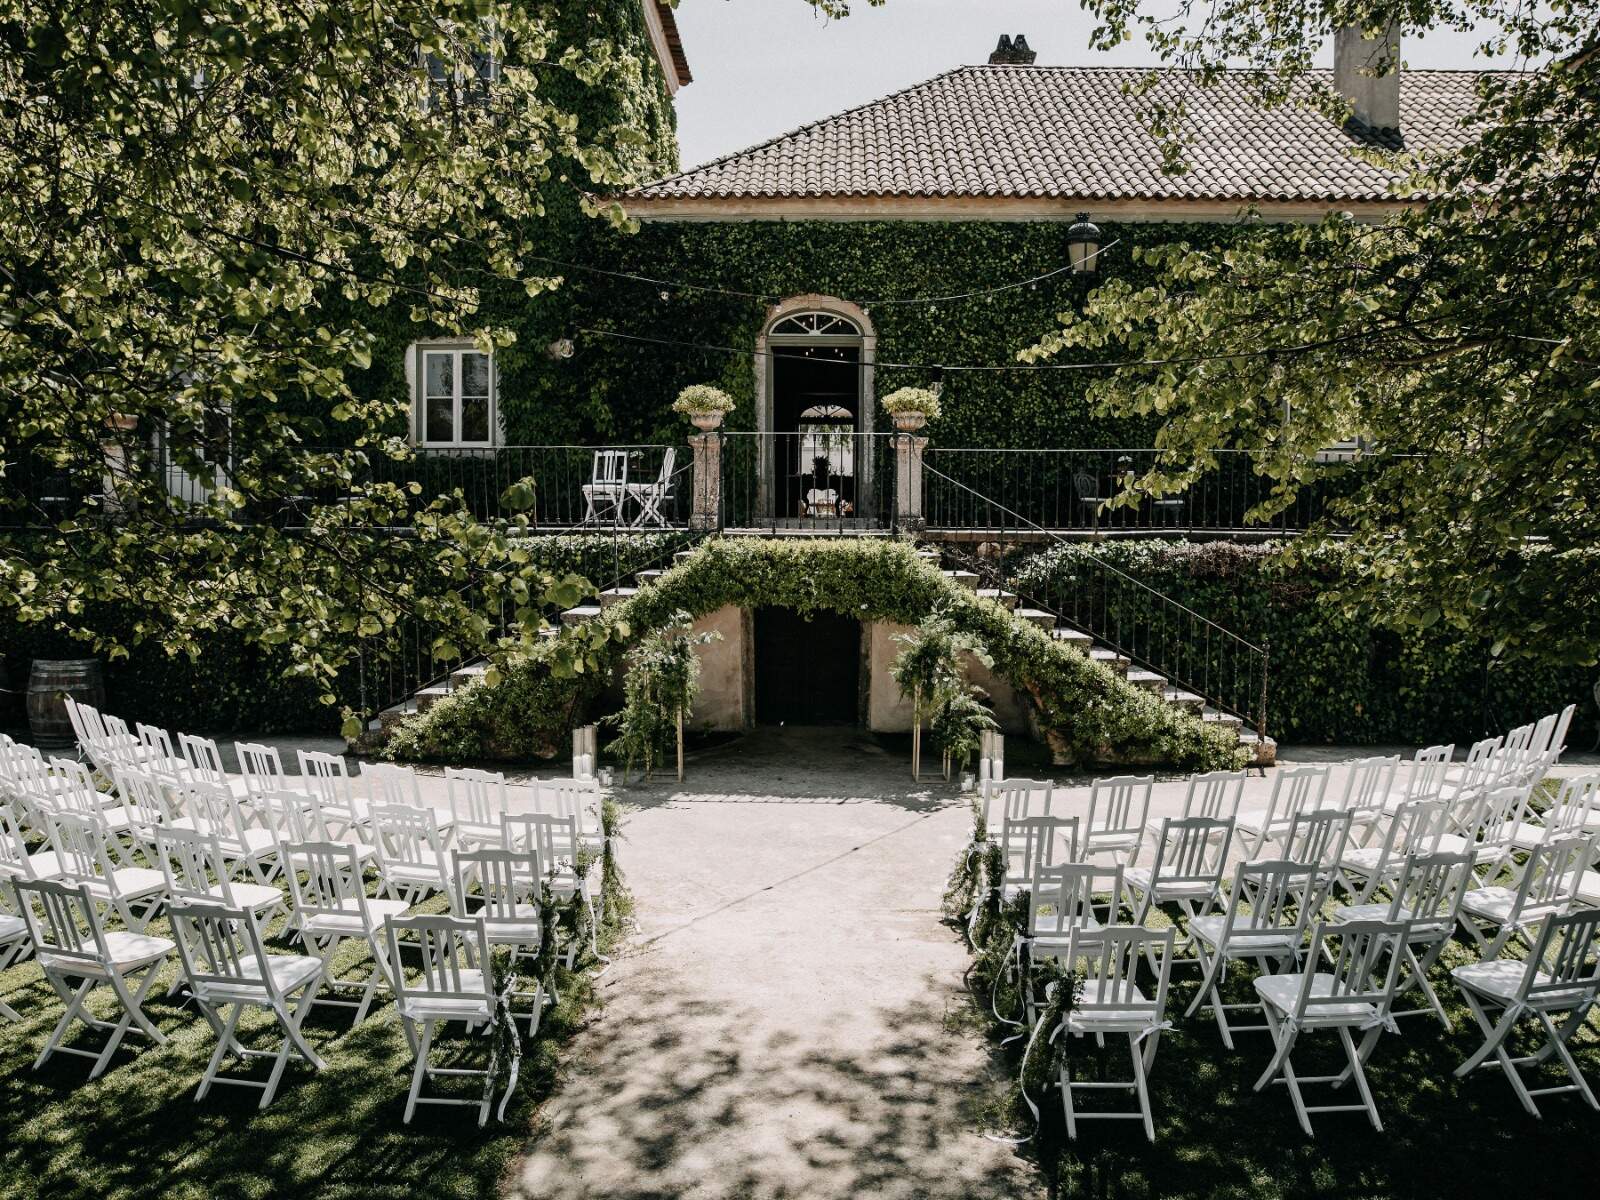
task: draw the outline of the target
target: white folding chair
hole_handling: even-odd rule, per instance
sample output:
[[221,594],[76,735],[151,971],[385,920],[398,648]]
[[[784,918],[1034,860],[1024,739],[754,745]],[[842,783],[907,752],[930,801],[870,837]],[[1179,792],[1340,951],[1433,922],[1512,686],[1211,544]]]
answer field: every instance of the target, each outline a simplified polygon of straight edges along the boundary
[[114,788],[121,801],[121,809],[126,819],[126,831],[141,846],[147,848],[153,844],[153,830],[160,825],[181,820],[184,814],[181,799],[176,792],[165,787],[156,774],[142,766],[120,764],[113,767],[112,777]]
[[1125,867],[1136,864],[1147,820],[1155,777],[1120,776],[1096,780],[1091,787],[1087,819],[1084,829],[1082,851],[1086,858],[1106,854]]
[[[477,1106],[479,1127],[487,1124],[493,1089],[493,1063],[487,1070],[430,1067],[429,1056],[436,1025],[462,1020],[469,1029],[492,1022],[496,1003],[485,926],[482,920],[440,916],[389,917],[385,922],[385,934],[392,962],[400,963],[400,933],[409,934],[419,948],[422,968],[419,980],[408,979],[403,971],[396,971],[396,1005],[415,1063],[403,1119],[409,1125],[418,1104]],[[440,1078],[483,1078],[483,1093],[479,1100],[421,1095],[425,1080]]]
[[502,820],[507,811],[505,776],[501,773],[474,769],[445,768],[445,775],[448,799],[453,816],[456,843],[460,848],[500,847],[502,840]]
[[[541,882],[549,885],[553,899],[564,901],[575,897],[588,911],[591,951],[598,955],[597,931],[603,903],[598,860],[589,861],[586,869],[580,869],[581,845],[575,818],[542,813],[510,814],[502,818],[501,847],[514,853],[535,855],[542,874]],[[567,965],[571,966],[576,959],[577,943],[568,946]]]
[[1417,800],[1438,799],[1445,789],[1446,772],[1450,766],[1454,752],[1454,744],[1428,746],[1416,752],[1411,761],[1405,765],[1404,778],[1398,781],[1383,801],[1384,813],[1392,816],[1401,804]]
[[[174,904],[170,914],[184,979],[194,1000],[218,1039],[194,1098],[203,1101],[213,1084],[258,1088],[263,1092],[257,1109],[270,1106],[292,1053],[318,1071],[327,1064],[304,1037],[301,1027],[322,985],[326,965],[321,959],[305,955],[266,953],[253,912],[223,903],[191,901]],[[275,1049],[248,1048],[239,1038],[238,1026],[244,1011],[253,1007],[267,1012],[284,1035]],[[270,1058],[273,1064],[266,1081],[223,1076],[218,1072],[229,1052],[246,1062],[253,1058]]]
[[1512,859],[1513,851],[1511,839],[1516,829],[1515,817],[1525,807],[1529,788],[1523,784],[1481,790],[1464,805],[1454,809],[1455,817],[1465,822],[1465,829],[1459,832],[1446,832],[1438,840],[1438,850],[1450,853],[1474,853],[1476,867],[1485,882],[1493,882]]
[[[1500,1067],[1529,1115],[1541,1116],[1533,1097],[1575,1091],[1593,1108],[1600,1108],[1568,1046],[1600,994],[1600,961],[1596,955],[1596,938],[1600,928],[1600,909],[1586,909],[1545,918],[1526,962],[1500,959],[1463,965],[1450,972],[1485,1037],[1483,1045],[1454,1072],[1460,1078],[1480,1067]],[[1547,1044],[1535,1054],[1514,1058],[1507,1053],[1506,1043],[1520,1021],[1529,1016],[1538,1022]],[[1530,1089],[1520,1074],[1521,1067],[1546,1061],[1554,1055],[1573,1082],[1569,1085]],[[1565,1019],[1558,1026],[1553,1018],[1563,1015]]]
[[187,789],[188,816],[180,823],[217,837],[231,872],[243,867],[261,884],[268,884],[281,869],[278,838],[271,828],[263,828],[252,822],[250,811],[261,816],[262,809],[249,810],[231,789],[218,785],[214,780],[192,777]]
[[1346,847],[1337,863],[1338,881],[1357,904],[1368,904],[1380,887],[1387,887],[1398,877],[1408,855],[1427,855],[1435,853],[1444,834],[1448,804],[1442,799],[1406,802],[1390,821],[1382,841],[1376,846]]
[[288,856],[297,868],[289,872],[296,930],[301,942],[326,965],[345,940],[364,942],[372,958],[372,969],[365,979],[338,979],[329,971],[326,976],[328,987],[363,987],[359,1001],[317,998],[314,1004],[356,1008],[354,1025],[364,1020],[380,988],[391,987],[399,964],[389,960],[380,930],[385,919],[403,914],[408,906],[404,901],[370,898],[366,895],[361,864],[352,847],[344,843],[314,842],[287,846]]
[[236,882],[230,876],[227,853],[218,837],[213,833],[174,827],[160,827],[155,830],[155,856],[161,863],[168,901],[188,904],[217,905],[246,912],[259,932],[263,934],[273,917],[286,909],[284,894],[276,887],[268,884]]
[[1092,934],[1116,923],[1117,907],[1124,890],[1124,868],[1119,864],[1065,863],[1055,864],[1035,863],[1029,891],[1029,911],[1027,929],[1019,940],[1018,950],[1026,952],[1026,978],[1021,981],[1026,1023],[1031,1029],[1044,1001],[1037,977],[1039,967],[1047,963],[1063,963],[1070,968],[1069,953],[1075,933],[1084,947],[1092,943]]
[[53,848],[30,853],[20,827],[14,817],[4,806],[0,806],[0,885],[12,884],[20,880],[58,879],[63,871]]
[[671,498],[677,448],[669,446],[665,451],[657,478],[651,482],[627,485],[627,490],[638,506],[638,510],[631,527],[638,528],[646,526],[665,527],[666,521],[660,507]]
[[1443,795],[1453,805],[1461,802],[1480,789],[1489,786],[1502,740],[1499,735],[1479,740],[1471,745],[1465,763],[1447,765]]
[[1049,781],[1012,778],[1004,780],[985,780],[981,805],[983,822],[991,837],[1000,835],[1004,820],[1051,815],[1053,784]]
[[[1166,1028],[1165,1009],[1176,932],[1170,928],[1158,932],[1136,927],[1112,926],[1096,931],[1073,929],[1065,959],[1083,970],[1081,992],[1064,1016],[1059,1030],[1078,1039],[1092,1034],[1098,1041],[1109,1035],[1126,1034],[1133,1070],[1129,1081],[1072,1080],[1072,1055],[1063,1057],[1059,1078],[1069,1139],[1077,1139],[1077,1122],[1093,1119],[1141,1119],[1147,1138],[1154,1142],[1154,1130],[1147,1082],[1162,1031]],[[1138,1112],[1079,1111],[1074,1093],[1108,1089],[1133,1091],[1138,1101]],[[1137,985],[1140,963],[1148,964],[1154,978],[1153,993],[1148,995]]]
[[1563,779],[1555,799],[1542,814],[1535,811],[1532,804],[1533,789],[1529,787],[1508,839],[1515,850],[1525,851],[1550,838],[1600,832],[1600,773]]
[[[1194,775],[1188,779],[1181,817],[1186,819],[1197,817],[1213,820],[1225,820],[1232,824],[1237,818],[1248,771],[1217,771]],[[1150,828],[1158,827],[1160,822],[1152,821]]]
[[[1404,923],[1368,920],[1336,924],[1316,924],[1307,961],[1314,968],[1301,973],[1258,976],[1253,983],[1275,1044],[1272,1060],[1253,1086],[1258,1092],[1274,1081],[1287,1085],[1302,1130],[1312,1136],[1311,1113],[1365,1112],[1377,1132],[1383,1127],[1363,1068],[1384,1031],[1391,1026],[1400,958],[1396,951],[1406,932]],[[1327,1029],[1338,1032],[1348,1063],[1337,1075],[1303,1076],[1294,1071],[1291,1054],[1301,1035]],[[1361,1104],[1307,1106],[1302,1090],[1303,1084],[1330,1083],[1338,1087],[1353,1077],[1361,1099]],[[1358,1048],[1351,1030],[1364,1034]]]
[[1468,890],[1461,901],[1460,924],[1477,945],[1484,960],[1496,959],[1512,937],[1532,929],[1548,917],[1562,915],[1575,905],[1584,870],[1593,856],[1593,839],[1587,836],[1548,841],[1532,849],[1507,885],[1493,884]]
[[571,816],[576,819],[581,847],[597,855],[603,850],[605,840],[601,823],[600,808],[601,797],[598,783],[594,780],[553,779],[532,781],[534,810],[561,816]]
[[1316,809],[1297,812],[1283,840],[1283,860],[1313,866],[1316,871],[1316,883],[1319,890],[1326,890],[1336,876],[1340,859],[1348,843],[1351,824],[1351,814],[1341,809]]
[[[58,1052],[94,1059],[89,1079],[99,1078],[128,1032],[138,1032],[160,1045],[168,1040],[141,1009],[175,943],[168,939],[130,930],[106,932],[101,921],[97,898],[84,885],[42,880],[20,881],[14,886],[36,957],[46,979],[67,1007],[33,1065],[36,1070]],[[110,988],[123,1011],[119,1021],[102,1021],[89,1014],[85,1001],[98,985]],[[107,1044],[97,1051],[63,1044],[74,1021],[109,1033]]]
[[[18,913],[9,911],[8,904],[12,894],[8,885],[14,880],[8,875],[0,874],[0,974],[29,952],[32,944],[25,919]],[[5,1001],[0,1000],[0,1020],[21,1021],[21,1015]],[[0,822],[10,819],[0,805]],[[0,826],[0,840],[6,836],[5,826]]]
[[1383,804],[1392,789],[1400,763],[1399,755],[1362,758],[1350,763],[1347,769],[1344,789],[1337,801],[1326,806],[1343,809],[1351,814],[1353,824],[1358,828],[1369,831],[1384,815]]
[[83,764],[68,759],[54,758],[49,761],[49,771],[56,785],[37,797],[43,810],[76,816],[92,822],[106,833],[120,852],[115,856],[120,858],[137,846],[139,840],[134,821],[119,796],[100,792]]
[[[1233,822],[1230,818],[1190,817],[1163,820],[1156,842],[1154,865],[1149,868],[1130,867],[1123,873],[1127,903],[1134,925],[1143,925],[1154,905],[1177,904],[1188,922],[1213,911],[1220,903],[1222,878],[1232,839]],[[1185,944],[1189,953],[1194,951],[1186,933]]]
[[323,835],[329,840],[358,840],[357,831],[367,824],[367,803],[354,795],[345,757],[322,752],[298,750],[297,755],[305,787],[311,797],[315,820],[323,827]]
[[1029,890],[1036,866],[1080,861],[1079,820],[1075,817],[1037,816],[1004,820],[1000,840],[1005,869],[1000,900],[1005,905]]
[[593,453],[591,481],[580,489],[587,503],[583,524],[596,524],[606,521],[622,524],[624,502],[628,495],[628,478],[629,456],[626,450],[598,450]]
[[1392,899],[1387,902],[1367,902],[1336,907],[1328,917],[1334,924],[1375,920],[1403,923],[1407,929],[1400,947],[1407,975],[1397,987],[1396,996],[1403,995],[1414,987],[1422,992],[1428,1007],[1391,1012],[1396,1017],[1433,1013],[1448,1031],[1452,1024],[1427,975],[1451,941],[1459,915],[1461,900],[1474,878],[1472,854],[1411,853],[1402,860],[1393,879]]
[[1330,777],[1330,768],[1323,766],[1304,766],[1278,770],[1266,808],[1241,810],[1235,823],[1244,856],[1249,859],[1259,858],[1268,841],[1279,841],[1288,833],[1294,818],[1301,811],[1321,808]]
[[1233,1049],[1232,1033],[1268,1030],[1267,1025],[1239,1026],[1230,1024],[1227,1011],[1258,1008],[1255,1003],[1224,1004],[1220,990],[1229,962],[1253,960],[1262,973],[1283,969],[1299,959],[1309,918],[1322,907],[1315,865],[1284,861],[1240,862],[1236,867],[1225,913],[1201,916],[1187,923],[1188,929],[1204,978],[1184,1016],[1191,1017],[1207,1006],[1213,1010],[1225,1047]]
[[217,788],[226,790],[238,800],[246,800],[250,794],[246,779],[230,777],[224,768],[217,743],[212,738],[179,732],[178,737],[178,748],[187,765],[189,780],[207,783]]
[[363,765],[362,776],[367,780],[369,805],[388,804],[404,805],[430,811],[442,836],[448,841],[453,831],[454,815],[448,802],[443,805],[429,805],[424,801],[419,780],[414,769],[407,765],[384,763],[373,763]]
[[284,770],[278,748],[263,744],[234,742],[235,752],[246,794],[253,803],[268,793],[299,796],[303,806],[309,807],[310,797],[305,788],[291,784]]
[[378,876],[389,896],[400,898],[411,904],[434,892],[449,894],[450,880],[443,839],[431,810],[403,804],[376,804],[370,810],[370,825],[376,850]]
[[106,832],[92,820],[73,814],[63,813],[47,818],[50,842],[55,853],[62,880],[83,887],[99,903],[114,908],[130,929],[142,934],[162,902],[165,892],[165,881],[161,871],[145,867],[116,865],[109,852]]
[[[542,876],[536,852],[521,853],[488,849],[453,853],[455,884],[453,903],[457,915],[482,920],[489,946],[507,948],[511,956],[510,965],[514,971],[521,960],[536,960],[544,942],[544,918],[540,883]],[[519,1014],[528,1020],[530,1037],[537,1033],[544,1005],[552,998],[545,995],[542,982],[536,979],[534,990],[513,990],[507,1000],[531,1000],[531,1011]],[[552,939],[552,952],[562,952]],[[469,903],[474,897],[479,903],[475,909]]]
[[142,722],[135,722],[135,732],[138,742],[137,765],[154,776],[164,785],[177,786],[187,779],[189,770],[187,761],[176,753],[169,733],[164,729]]

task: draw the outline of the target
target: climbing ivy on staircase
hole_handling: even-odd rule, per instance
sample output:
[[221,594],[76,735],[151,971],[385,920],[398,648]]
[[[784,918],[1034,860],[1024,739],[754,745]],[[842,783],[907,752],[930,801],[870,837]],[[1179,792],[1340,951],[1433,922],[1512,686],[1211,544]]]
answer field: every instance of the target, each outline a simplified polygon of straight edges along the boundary
[[561,751],[571,726],[592,707],[630,647],[647,632],[730,605],[750,608],[772,605],[913,625],[942,608],[957,632],[971,636],[993,660],[996,671],[1027,696],[1038,724],[1057,754],[1077,762],[1121,761],[1195,771],[1231,767],[1242,758],[1233,736],[1169,706],[997,604],[953,583],[901,541],[772,539],[711,539],[635,595],[604,610],[597,618],[529,651],[492,685],[477,682],[436,703],[428,712],[397,725],[386,750],[392,757],[409,760],[515,759],[550,758]]

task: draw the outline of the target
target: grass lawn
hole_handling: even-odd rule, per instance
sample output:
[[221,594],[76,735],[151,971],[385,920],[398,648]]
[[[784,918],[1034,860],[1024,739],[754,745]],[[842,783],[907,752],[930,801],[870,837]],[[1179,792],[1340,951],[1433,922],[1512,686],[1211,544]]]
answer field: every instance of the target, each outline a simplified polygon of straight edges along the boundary
[[[262,1113],[257,1089],[217,1087],[199,1104],[193,1096],[216,1038],[195,1007],[159,998],[145,1008],[170,1041],[158,1047],[131,1033],[101,1079],[87,1083],[91,1060],[58,1053],[37,1072],[31,1065],[64,1007],[31,959],[0,974],[0,996],[26,1018],[20,1024],[0,1022],[0,1110],[6,1115],[0,1145],[0,1197],[210,1198],[215,1197],[466,1197],[495,1195],[510,1160],[527,1139],[535,1108],[556,1084],[560,1048],[583,1023],[596,997],[585,975],[560,979],[561,1005],[547,1011],[536,1041],[525,1040],[519,1085],[504,1122],[479,1130],[475,1108],[421,1107],[409,1127],[401,1123],[413,1061],[392,1001],[385,1001],[359,1027],[351,1028],[354,1009],[314,1009],[303,1028],[328,1065],[321,1073],[292,1059],[273,1105]],[[468,1038],[458,1024],[431,1061],[480,1068],[488,1061],[487,1037]],[[245,1045],[272,1045],[269,1022],[258,1012],[240,1025]],[[366,950],[347,943],[335,961],[335,974],[365,973]],[[104,1035],[79,1028],[72,1044],[99,1048]],[[117,1006],[106,988],[95,1013],[107,1017]],[[248,1077],[263,1079],[271,1063],[254,1061]],[[443,911],[445,901],[437,896],[420,911]],[[292,950],[276,933],[268,949]],[[608,936],[626,906],[614,905]],[[162,983],[177,974],[175,955]],[[167,933],[160,920],[151,932]]]

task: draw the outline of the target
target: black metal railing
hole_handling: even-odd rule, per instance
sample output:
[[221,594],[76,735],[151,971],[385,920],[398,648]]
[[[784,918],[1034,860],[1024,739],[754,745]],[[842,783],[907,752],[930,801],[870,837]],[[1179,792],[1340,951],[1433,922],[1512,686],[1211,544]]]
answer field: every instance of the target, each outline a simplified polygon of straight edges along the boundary
[[1328,502],[1348,490],[1349,464],[1332,454],[1286,508],[1265,519],[1246,516],[1273,496],[1274,482],[1254,471],[1254,455],[1247,451],[1217,451],[1217,464],[1180,494],[1139,497],[1135,503],[1109,504],[1156,464],[1159,452],[1153,449],[1004,449],[928,447],[924,462],[936,469],[924,475],[924,515],[929,529],[979,531],[991,527],[996,503],[1043,529],[1077,533],[1177,532],[1283,534],[1301,532],[1329,516]]
[[[1022,605],[1052,613],[1063,626],[1079,631],[1129,659],[1137,667],[1162,675],[1172,686],[1236,716],[1262,736],[1266,736],[1269,650],[1241,637],[1098,557],[1087,543],[1070,541],[1026,516],[925,464],[924,471],[938,487],[965,494],[988,537],[968,550],[945,548],[978,574],[986,586],[1016,593]],[[1037,552],[1040,540],[1073,547],[1073,571],[1047,574],[1018,572],[1028,552]]]
[[894,434],[846,431],[838,433],[782,433],[726,432],[721,435],[721,526],[731,530],[847,532],[891,529],[895,518],[896,472]]
[[[460,493],[466,508],[479,520],[504,520],[531,530],[681,528],[689,522],[692,461],[686,447],[665,445],[555,446],[508,446],[485,449],[418,448],[400,460],[376,451],[329,451],[344,456],[351,469],[352,493],[374,484],[418,485],[415,504],[423,507],[438,497]],[[507,491],[523,481],[532,484],[532,506],[519,508],[507,502]],[[341,496],[317,497],[335,503]]]

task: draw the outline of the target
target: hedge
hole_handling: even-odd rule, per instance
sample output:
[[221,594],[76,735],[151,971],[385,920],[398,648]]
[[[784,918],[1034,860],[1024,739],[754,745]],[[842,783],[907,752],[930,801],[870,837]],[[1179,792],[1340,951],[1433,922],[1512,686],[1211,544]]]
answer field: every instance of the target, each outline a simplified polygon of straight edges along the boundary
[[1029,557],[1017,570],[1017,587],[1024,592],[1041,585],[1094,590],[1096,574],[1085,567],[1093,554],[1257,644],[1270,642],[1269,729],[1278,742],[1373,744],[1468,743],[1576,702],[1580,706],[1567,744],[1586,749],[1594,737],[1593,672],[1524,659],[1491,657],[1487,641],[1463,639],[1443,629],[1390,631],[1348,617],[1327,601],[1329,592],[1347,566],[1336,546],[1299,567],[1286,564],[1281,544],[1195,543],[1143,540],[1057,546]]
[[973,633],[993,657],[996,670],[1029,698],[1055,752],[1074,761],[1134,761],[1182,770],[1199,770],[1235,764],[1243,757],[1233,738],[1147,694],[998,605],[952,583],[900,541],[713,539],[633,598],[610,607],[590,625],[562,634],[594,645],[596,662],[578,676],[559,676],[552,668],[560,649],[549,641],[508,669],[497,683],[478,682],[438,702],[426,713],[397,726],[385,751],[398,760],[547,759],[563,751],[570,728],[588,714],[627,650],[645,631],[661,628],[683,611],[697,617],[725,606],[787,606],[803,612],[829,610],[858,617],[913,625],[942,605],[961,629]]

